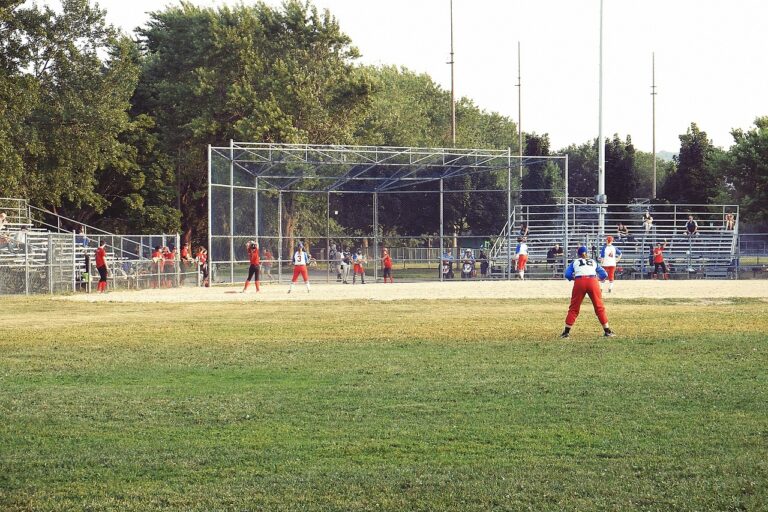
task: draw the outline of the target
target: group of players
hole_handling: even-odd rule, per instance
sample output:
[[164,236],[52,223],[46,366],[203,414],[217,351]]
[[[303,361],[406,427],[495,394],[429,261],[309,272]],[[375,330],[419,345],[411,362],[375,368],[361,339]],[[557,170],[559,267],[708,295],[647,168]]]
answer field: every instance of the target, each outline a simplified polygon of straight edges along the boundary
[[[561,338],[569,338],[571,330],[579,314],[581,305],[585,297],[589,295],[596,315],[604,331],[604,336],[611,337],[615,335],[609,326],[606,310],[602,298],[601,283],[608,281],[608,293],[612,291],[615,279],[616,268],[622,256],[621,250],[613,245],[613,236],[607,236],[605,245],[601,248],[598,262],[590,257],[589,250],[583,246],[578,249],[577,256],[565,269],[564,277],[574,283],[569,308]],[[300,276],[303,280],[308,293],[311,288],[308,271],[310,257],[305,250],[303,243],[299,242],[292,257],[293,274],[288,291],[289,295]],[[359,249],[353,256],[347,251],[336,251],[334,246],[334,255],[339,263],[337,267],[338,277],[344,283],[344,265],[352,265],[354,271],[353,284],[358,274],[364,284],[366,260]],[[252,239],[246,245],[250,264],[248,274],[242,292],[246,292],[253,279],[256,291],[260,292],[260,279],[261,263],[258,243]],[[96,266],[100,276],[98,292],[106,292],[107,280],[107,272],[105,242],[101,240],[95,254]],[[515,251],[516,270],[523,281],[528,257],[528,247],[524,237],[520,237]],[[392,284],[392,260],[386,247],[383,254],[384,283],[388,278]],[[665,266],[663,262],[663,250],[666,245],[659,244],[654,254],[654,263],[658,258],[660,266]],[[207,267],[207,253],[202,247],[197,256],[199,264]],[[193,261],[186,243],[181,254],[182,261]],[[157,250],[152,256],[160,261],[171,258]],[[666,267],[663,270],[666,277]]]

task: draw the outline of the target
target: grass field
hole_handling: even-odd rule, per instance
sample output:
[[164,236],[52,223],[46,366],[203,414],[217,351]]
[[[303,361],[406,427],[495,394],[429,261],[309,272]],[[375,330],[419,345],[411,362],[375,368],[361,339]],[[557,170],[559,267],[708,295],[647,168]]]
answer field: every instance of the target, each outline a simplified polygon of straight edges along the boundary
[[562,300],[371,301],[153,304],[90,304],[36,298],[3,300],[0,374],[0,510],[767,510],[768,492],[768,302],[756,298],[719,301],[612,300],[608,310],[619,337],[605,340],[587,304],[570,340],[558,340],[566,307]]

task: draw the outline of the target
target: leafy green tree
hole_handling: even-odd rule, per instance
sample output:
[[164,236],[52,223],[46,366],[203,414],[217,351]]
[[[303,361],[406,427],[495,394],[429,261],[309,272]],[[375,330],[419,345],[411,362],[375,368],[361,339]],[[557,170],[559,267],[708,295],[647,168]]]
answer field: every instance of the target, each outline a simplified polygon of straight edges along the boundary
[[623,142],[616,133],[612,140],[606,141],[605,150],[605,189],[609,204],[629,204],[637,194],[637,180],[635,172],[635,150],[629,135]]
[[737,128],[731,132],[734,139],[734,143],[729,152],[730,169],[729,176],[734,189],[734,194],[740,205],[743,219],[748,222],[768,224],[768,115],[755,119],[755,127],[746,131]]
[[[364,70],[352,65],[359,54],[328,11],[320,13],[308,4],[292,0],[275,9],[262,3],[215,10],[196,7],[186,3],[152,14],[152,19],[140,32],[147,61],[134,100],[134,112],[148,114],[155,118],[161,147],[169,157],[175,170],[185,238],[206,231],[206,145],[227,145],[230,139],[263,142],[350,143],[366,109],[373,84]],[[299,215],[291,195],[286,195],[284,209],[286,225],[293,230]]]
[[[522,204],[535,205],[551,204],[557,196],[563,195],[558,191],[562,190],[563,181],[560,168],[549,160],[544,164],[529,165],[524,168],[521,199]],[[524,135],[524,148],[524,156],[550,156],[550,144],[548,134],[540,135],[532,133]]]
[[673,202],[693,204],[707,204],[714,198],[723,193],[726,183],[722,167],[718,164],[722,159],[722,150],[713,146],[706,133],[700,130],[696,124],[692,123],[685,134],[680,135],[681,145],[679,154],[675,159],[676,167],[674,172],[667,179],[662,190],[662,197]]
[[572,144],[561,150],[557,153],[568,155],[569,170],[568,183],[570,197],[586,197],[593,198],[597,195],[598,167],[597,138],[592,141],[578,145]]

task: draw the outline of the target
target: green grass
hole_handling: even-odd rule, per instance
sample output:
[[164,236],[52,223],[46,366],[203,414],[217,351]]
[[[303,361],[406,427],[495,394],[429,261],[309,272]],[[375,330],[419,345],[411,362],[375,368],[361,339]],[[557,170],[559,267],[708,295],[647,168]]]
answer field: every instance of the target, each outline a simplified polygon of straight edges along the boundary
[[610,301],[609,314],[619,338],[605,340],[587,303],[569,341],[558,340],[567,304],[557,301],[447,301],[212,304],[83,304],[37,298],[3,300],[3,329],[0,340],[0,506],[6,510],[765,510],[768,494],[768,302],[737,299],[718,303],[673,301]]

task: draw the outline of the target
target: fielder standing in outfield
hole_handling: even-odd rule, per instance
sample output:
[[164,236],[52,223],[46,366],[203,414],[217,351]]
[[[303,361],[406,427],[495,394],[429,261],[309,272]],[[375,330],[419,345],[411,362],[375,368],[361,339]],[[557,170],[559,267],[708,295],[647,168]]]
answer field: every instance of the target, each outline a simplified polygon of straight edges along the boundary
[[606,238],[606,245],[600,250],[600,263],[607,273],[608,285],[608,292],[611,293],[614,281],[616,268],[619,261],[621,260],[622,254],[621,250],[617,247],[613,247],[613,237],[609,235]]
[[565,327],[560,337],[569,338],[571,329],[578,317],[581,305],[585,295],[589,295],[596,314],[604,330],[604,337],[611,337],[615,335],[609,327],[606,311],[602,299],[598,278],[601,282],[607,278],[607,272],[594,260],[589,258],[589,250],[585,247],[579,247],[578,252],[578,258],[572,261],[566,269],[564,275],[567,280],[574,282],[569,310],[565,322]]
[[108,274],[107,270],[105,245],[106,247],[106,241],[101,240],[98,247],[95,252],[95,257],[96,267],[100,277],[97,287],[98,293],[103,293],[106,291]]
[[526,268],[526,264],[528,259],[528,247],[525,237],[518,237],[517,239],[518,243],[516,247],[515,252],[516,269],[518,272],[521,280],[524,280],[524,276]]
[[383,282],[386,283],[388,278],[390,282],[393,285],[392,270],[393,266],[391,257],[389,253],[387,248],[383,248],[383,253],[382,263],[383,269]]
[[309,255],[305,252],[303,243],[299,242],[297,249],[294,253],[292,260],[294,267],[292,280],[288,291],[289,295],[292,291],[294,283],[296,283],[299,275],[301,275],[305,284],[308,294],[310,291],[310,285],[308,273]]
[[250,261],[249,272],[243,288],[242,293],[246,292],[249,286],[252,277],[254,280],[255,287],[257,294],[260,290],[260,259],[258,243],[252,240],[246,243],[246,246]]

